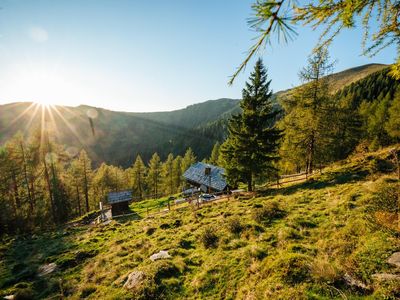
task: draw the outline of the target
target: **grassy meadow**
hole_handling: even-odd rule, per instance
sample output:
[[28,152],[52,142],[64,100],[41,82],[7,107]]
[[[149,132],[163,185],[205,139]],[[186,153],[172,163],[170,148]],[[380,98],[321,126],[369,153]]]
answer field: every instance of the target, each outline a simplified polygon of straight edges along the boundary
[[[132,209],[138,213],[134,216],[113,220],[109,225],[84,225],[61,228],[57,231],[35,235],[5,238],[0,245],[0,296],[14,295],[16,299],[42,298],[53,299],[252,299],[395,299],[400,296],[400,287],[397,281],[375,281],[372,275],[378,273],[400,273],[385,261],[394,252],[400,250],[400,242],[395,233],[370,221],[371,215],[367,213],[370,202],[380,185],[393,180],[394,174],[380,167],[385,161],[389,150],[385,149],[379,152],[357,155],[326,168],[307,182],[297,183],[280,188],[260,191],[254,197],[242,196],[202,206],[197,210],[191,207],[147,217],[146,209],[160,203],[165,204],[166,199],[147,201],[133,204]],[[135,287],[129,290],[123,286],[132,271],[141,271],[145,275]],[[148,258],[161,250],[167,250],[172,258],[153,261]],[[49,274],[40,274],[40,265],[55,263],[57,268]],[[356,284],[349,284],[348,278],[352,279]]]

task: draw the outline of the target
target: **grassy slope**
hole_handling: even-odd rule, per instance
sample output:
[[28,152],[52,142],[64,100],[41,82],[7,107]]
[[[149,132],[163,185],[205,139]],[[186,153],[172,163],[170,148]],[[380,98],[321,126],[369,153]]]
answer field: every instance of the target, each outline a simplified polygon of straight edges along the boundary
[[[394,271],[384,262],[392,252],[400,249],[400,242],[388,234],[371,227],[365,219],[364,209],[377,183],[383,180],[386,175],[370,174],[371,156],[386,156],[387,149],[368,157],[360,156],[328,168],[312,182],[302,183],[262,194],[255,198],[231,200],[206,206],[197,211],[189,209],[147,219],[143,210],[138,214],[144,218],[137,221],[128,219],[114,221],[108,226],[82,226],[24,239],[20,238],[6,241],[0,248],[0,296],[25,287],[31,287],[38,298],[58,295],[62,289],[64,294],[74,299],[86,296],[93,299],[119,299],[132,298],[132,294],[122,287],[129,273],[135,270],[143,270],[146,275],[145,281],[135,296],[175,299],[319,299],[341,298],[356,299],[362,298],[381,299],[391,288],[378,283],[371,292],[361,292],[344,285],[343,276],[347,273],[367,284],[372,284],[371,275],[377,272]],[[268,223],[256,223],[254,216],[261,206],[267,207],[276,201],[285,214]],[[219,237],[219,242],[216,248],[205,249],[201,241],[202,230],[211,225]],[[37,266],[49,262],[56,262],[59,267],[56,272],[46,277],[37,277]],[[150,255],[161,250],[168,250],[173,259],[151,262]],[[239,218],[244,230],[239,234],[231,234],[227,225],[235,218]]]

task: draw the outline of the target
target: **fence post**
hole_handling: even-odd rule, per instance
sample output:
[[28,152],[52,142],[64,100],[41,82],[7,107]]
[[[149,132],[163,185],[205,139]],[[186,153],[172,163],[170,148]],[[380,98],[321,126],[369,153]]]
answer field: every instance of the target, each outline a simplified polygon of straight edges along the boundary
[[170,212],[170,201],[168,199],[168,209]]

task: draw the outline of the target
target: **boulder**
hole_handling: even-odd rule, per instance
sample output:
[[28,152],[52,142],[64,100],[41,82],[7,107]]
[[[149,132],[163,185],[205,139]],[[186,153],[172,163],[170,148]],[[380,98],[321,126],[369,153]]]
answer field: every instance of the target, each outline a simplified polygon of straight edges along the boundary
[[135,289],[144,281],[145,277],[145,273],[141,271],[134,271],[129,274],[127,279],[123,287],[129,290],[131,290]]
[[358,290],[365,291],[367,291],[371,288],[369,287],[361,281],[353,277],[347,273],[345,273],[343,277],[343,278],[347,285],[354,288]]
[[171,255],[168,254],[168,251],[165,251],[161,250],[161,251],[150,256],[150,259],[153,261],[160,259],[164,259],[171,258]]
[[400,267],[400,252],[396,252],[392,254],[387,261],[390,264],[397,267]]
[[38,272],[38,276],[42,277],[43,276],[47,275],[53,272],[54,272],[57,267],[58,266],[54,263],[48,263],[50,264],[46,264],[39,267]]

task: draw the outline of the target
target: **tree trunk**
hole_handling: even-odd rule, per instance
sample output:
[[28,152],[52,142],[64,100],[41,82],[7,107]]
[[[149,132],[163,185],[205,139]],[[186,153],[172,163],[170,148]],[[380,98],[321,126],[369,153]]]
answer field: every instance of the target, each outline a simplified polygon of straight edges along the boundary
[[311,175],[313,172],[313,163],[314,157],[315,139],[315,135],[316,134],[312,133],[310,142],[309,147],[309,157],[308,161],[309,165],[308,170]]
[[21,141],[20,146],[22,154],[23,164],[24,179],[26,184],[28,197],[29,202],[31,211],[32,213],[34,210],[33,201],[31,196],[31,192],[28,178],[27,173],[27,166],[25,156],[24,146],[23,145]]
[[84,158],[84,165],[83,163],[84,169],[83,168],[84,174],[84,188],[85,198],[86,208],[86,212],[89,212],[89,205],[88,188],[87,171],[86,161]]
[[79,188],[77,181],[75,184],[76,186],[77,202],[78,206],[79,216],[81,216],[81,214],[82,216],[81,211],[80,199]]
[[47,187],[49,196],[49,200],[53,218],[53,221],[56,222],[56,216],[54,204],[53,194],[52,192],[50,178],[48,168],[44,157],[43,163],[44,165],[44,173]]
[[251,192],[253,191],[253,176],[254,175],[250,174],[247,184],[248,184],[248,191]]

